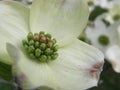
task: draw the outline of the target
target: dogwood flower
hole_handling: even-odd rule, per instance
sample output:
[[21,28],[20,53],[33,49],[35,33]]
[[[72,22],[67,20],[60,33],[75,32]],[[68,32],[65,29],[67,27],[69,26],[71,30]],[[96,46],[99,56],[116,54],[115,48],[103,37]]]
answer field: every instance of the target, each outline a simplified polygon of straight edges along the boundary
[[85,32],[86,32],[87,37],[90,39],[92,45],[96,47],[102,51],[104,54],[109,47],[118,43],[118,38],[117,40],[118,36],[117,33],[117,29],[119,25],[119,22],[116,22],[115,24],[108,26],[106,24],[104,20],[104,16],[105,18],[107,16],[106,12],[105,14],[103,14],[97,17],[95,21],[94,20],[93,24],[87,27]]
[[17,77],[18,84],[25,90],[30,90],[38,88],[41,90],[49,88],[56,90],[83,90],[97,85],[97,80],[98,82],[100,72],[104,61],[103,62],[104,56],[99,50],[80,41],[77,38],[84,28],[87,22],[88,16],[88,11],[87,4],[85,0],[34,0],[31,8],[30,9],[18,3],[14,2],[4,1],[6,2],[0,2],[0,39],[1,43],[0,50],[0,61],[7,63],[12,64],[13,68],[13,73],[15,77]]

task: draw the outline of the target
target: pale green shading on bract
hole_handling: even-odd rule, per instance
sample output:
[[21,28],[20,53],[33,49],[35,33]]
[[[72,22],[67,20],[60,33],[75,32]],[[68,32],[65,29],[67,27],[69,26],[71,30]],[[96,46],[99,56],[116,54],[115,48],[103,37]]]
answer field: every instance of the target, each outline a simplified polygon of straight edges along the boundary
[[[87,22],[88,16],[88,8],[86,3],[85,0],[34,0],[31,9],[29,9],[18,3],[6,1],[7,2],[0,2],[0,36],[1,45],[0,50],[0,60],[5,63],[8,63],[13,65],[13,74],[17,77],[21,87],[25,90],[29,90],[34,89],[39,87],[41,89],[40,90],[44,87],[49,87],[53,89],[54,90],[83,90],[89,88],[93,86],[97,86],[97,84],[103,63],[104,56],[103,55],[99,50],[80,41],[77,38],[84,28]],[[59,56],[57,59],[48,63],[37,63],[29,59],[24,52],[22,44],[22,41],[30,31],[34,33],[37,33],[41,31],[52,34],[53,37],[56,38],[59,46],[59,51],[58,49]]]

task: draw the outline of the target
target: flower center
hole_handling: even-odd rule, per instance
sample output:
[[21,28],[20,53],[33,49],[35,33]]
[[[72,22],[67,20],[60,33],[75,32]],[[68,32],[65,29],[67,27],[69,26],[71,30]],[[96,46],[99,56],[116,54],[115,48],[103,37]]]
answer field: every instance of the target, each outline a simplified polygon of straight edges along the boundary
[[38,33],[34,33],[34,34],[31,32],[28,33],[27,37],[28,38],[22,41],[23,43],[24,48],[28,55],[34,60],[40,62],[47,62],[53,60],[55,60],[58,56],[58,52],[57,54],[58,49],[58,45],[56,43],[56,39],[52,38],[51,34],[47,33],[46,35],[45,32],[42,31]]
[[88,5],[91,6],[95,5],[93,4],[95,3],[91,0],[92,1],[88,1]]
[[105,35],[101,35],[100,37],[99,35],[98,41],[101,45],[106,46],[110,43],[109,38]]
[[116,21],[120,20],[120,14],[119,16],[118,14],[114,16],[113,19]]

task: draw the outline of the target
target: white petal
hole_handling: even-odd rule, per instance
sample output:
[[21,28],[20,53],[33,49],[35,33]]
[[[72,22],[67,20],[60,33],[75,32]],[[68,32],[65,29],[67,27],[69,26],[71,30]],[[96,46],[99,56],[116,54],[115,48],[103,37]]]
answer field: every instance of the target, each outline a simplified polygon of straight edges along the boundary
[[116,15],[120,15],[120,3],[117,5],[118,4],[114,5],[114,7],[109,10],[109,14],[113,17]]
[[113,17],[108,13],[104,19],[109,23],[112,24],[114,23]]
[[57,86],[57,81],[55,77],[54,73],[50,67],[49,67],[47,63],[38,63],[34,61],[29,58],[20,50],[11,44],[9,43],[7,43],[7,50],[9,54],[12,58],[14,60],[13,71],[14,75],[16,75],[18,79],[18,81],[23,90],[30,90],[34,89],[38,87],[43,88],[44,86],[47,87],[54,88],[55,90],[59,90],[57,89],[56,89],[58,85]]
[[87,4],[85,0],[35,0],[33,3],[31,10],[30,17],[30,21],[31,31],[34,32],[44,31],[53,35],[53,37],[57,39],[60,46],[63,46],[72,42],[76,37],[80,35],[81,32],[84,28],[87,22],[88,14],[88,9]]
[[120,47],[117,45],[115,45],[111,47],[107,50],[106,54],[107,60],[111,63],[113,68],[116,72],[120,73]]
[[[91,26],[92,27],[87,27],[86,32],[87,36],[91,41],[92,45],[98,48],[103,52],[105,53],[107,49],[108,48],[113,45],[117,43],[118,43],[118,37],[117,32],[118,34],[117,30],[118,26],[119,26],[120,22],[117,22],[110,26],[106,27],[104,22],[102,21],[106,15],[107,14],[104,14],[100,16],[95,20],[93,27]],[[101,36],[104,35],[108,37],[109,41],[108,45],[102,45],[99,41],[99,37]]]
[[17,45],[19,42],[20,44],[23,38],[24,38],[27,33],[29,29],[28,28],[28,23],[29,13],[29,9],[18,3],[6,1],[4,2],[0,2],[0,61],[4,62],[5,63],[10,63],[12,62],[9,57],[6,51],[6,42],[10,42],[15,45]]
[[104,61],[104,57],[102,53],[98,50],[97,49],[82,42],[77,40],[71,46],[64,48],[60,49],[60,54],[58,60],[54,60],[56,61],[50,63],[49,66],[50,66],[52,70],[54,70],[56,76],[58,81],[59,81],[60,90],[84,90],[91,87],[96,86],[98,81],[100,72]]

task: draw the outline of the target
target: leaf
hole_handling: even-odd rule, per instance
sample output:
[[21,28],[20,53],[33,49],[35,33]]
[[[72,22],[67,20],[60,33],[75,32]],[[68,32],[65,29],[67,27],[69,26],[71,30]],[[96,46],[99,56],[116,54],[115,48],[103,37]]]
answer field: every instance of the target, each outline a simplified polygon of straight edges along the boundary
[[90,22],[91,21],[94,21],[96,18],[97,17],[102,14],[106,12],[107,12],[107,10],[102,8],[98,6],[95,7],[95,8],[91,13],[89,17]]
[[14,86],[12,85],[11,85],[0,83],[0,90],[14,90]]
[[[12,69],[11,71],[12,66],[7,64],[5,64],[1,62],[0,63],[0,78],[1,78],[7,81],[11,81],[13,79],[12,74]],[[1,89],[0,88],[0,90],[1,90]]]

